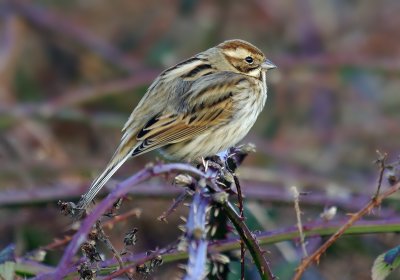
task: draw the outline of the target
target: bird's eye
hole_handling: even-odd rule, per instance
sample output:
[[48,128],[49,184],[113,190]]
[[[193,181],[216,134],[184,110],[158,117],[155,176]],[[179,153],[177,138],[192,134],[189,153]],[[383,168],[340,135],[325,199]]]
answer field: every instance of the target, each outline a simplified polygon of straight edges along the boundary
[[245,60],[248,64],[252,64],[253,62],[253,58],[250,56],[249,56],[245,58]]

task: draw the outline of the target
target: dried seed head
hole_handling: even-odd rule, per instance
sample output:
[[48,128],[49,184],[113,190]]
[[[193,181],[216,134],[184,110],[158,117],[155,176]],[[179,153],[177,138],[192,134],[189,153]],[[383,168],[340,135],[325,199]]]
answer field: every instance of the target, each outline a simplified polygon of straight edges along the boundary
[[138,231],[137,227],[136,229],[135,227],[134,229],[125,234],[124,241],[125,246],[131,246],[135,245],[137,241],[137,237],[136,234]]
[[137,265],[136,268],[137,273],[147,275],[150,273],[150,268],[145,264],[139,264],[141,265]]
[[87,262],[83,262],[83,263],[79,265],[78,270],[79,276],[80,274],[80,279],[85,280],[94,280],[96,275],[95,270],[90,269],[90,268]]
[[184,174],[179,174],[181,175],[177,175],[174,179],[174,184],[179,187],[187,187],[192,185],[194,181],[194,180],[190,175]]
[[163,264],[163,260],[161,255],[159,255],[155,257],[150,261],[150,267],[153,269],[162,265]]
[[98,231],[96,229],[92,229],[90,233],[88,235],[89,242],[93,243],[90,241],[97,241],[99,239],[98,236]]
[[77,211],[76,206],[73,202],[66,202],[59,200],[57,204],[60,209],[60,211],[63,215],[67,216],[71,216],[74,217]]
[[96,248],[95,245],[90,242],[85,242],[81,245],[81,249],[84,255],[88,258],[90,262],[97,262],[102,261],[101,257]]

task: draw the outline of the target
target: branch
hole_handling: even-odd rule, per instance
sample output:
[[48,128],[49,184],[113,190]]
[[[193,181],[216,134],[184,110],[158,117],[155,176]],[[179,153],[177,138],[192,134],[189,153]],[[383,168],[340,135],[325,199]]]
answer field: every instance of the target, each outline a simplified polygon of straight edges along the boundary
[[365,215],[371,212],[374,208],[379,206],[383,202],[381,201],[396,192],[400,189],[400,183],[398,183],[391,187],[381,195],[375,197],[366,205],[361,210],[356,213],[351,215],[351,217],[344,225],[339,228],[337,232],[328,239],[320,248],[307,258],[303,260],[299,266],[295,275],[294,280],[300,280],[302,275],[308,267],[314,262],[318,262],[322,254],[341,236],[357,221],[361,219]]

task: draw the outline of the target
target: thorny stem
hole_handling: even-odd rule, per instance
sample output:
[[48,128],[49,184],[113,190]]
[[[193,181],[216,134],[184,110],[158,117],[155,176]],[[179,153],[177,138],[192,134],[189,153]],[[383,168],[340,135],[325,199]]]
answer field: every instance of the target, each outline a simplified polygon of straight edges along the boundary
[[204,187],[195,193],[191,206],[186,227],[187,228],[186,237],[188,245],[188,251],[189,257],[186,276],[185,274],[184,280],[200,280],[205,278],[206,270],[208,241],[206,238],[206,232],[207,210],[211,199],[205,197],[204,193],[208,190]]
[[239,234],[241,238],[245,243],[260,273],[261,279],[266,280],[271,280],[275,279],[275,278],[266,260],[260,247],[259,246],[255,236],[250,231],[246,225],[236,211],[231,203],[228,201],[222,204],[223,209],[235,227]]
[[171,213],[175,211],[180,204],[190,195],[185,191],[186,192],[182,192],[176,199],[174,199],[173,203],[162,215],[157,218],[160,221],[162,221],[167,223],[167,218]]
[[302,261],[297,270],[295,275],[293,279],[296,280],[300,280],[302,275],[308,267],[314,262],[318,262],[322,254],[339,238],[344,234],[346,230],[350,228],[355,222],[359,220],[365,215],[371,212],[375,207],[379,206],[382,202],[382,200],[386,198],[400,189],[400,183],[398,183],[391,187],[386,191],[382,194],[372,198],[370,202],[361,209],[361,210],[354,214],[352,214],[350,219],[336,231],[334,235],[333,235],[317,250],[311,255]]
[[[244,219],[244,213],[243,198],[242,194],[241,187],[238,177],[237,178],[236,174],[233,174],[234,181],[237,189],[238,202],[238,206],[241,219],[245,220]],[[241,270],[241,280],[244,280],[245,276],[245,248],[243,240],[241,238],[240,243],[240,250],[241,254],[240,258]]]

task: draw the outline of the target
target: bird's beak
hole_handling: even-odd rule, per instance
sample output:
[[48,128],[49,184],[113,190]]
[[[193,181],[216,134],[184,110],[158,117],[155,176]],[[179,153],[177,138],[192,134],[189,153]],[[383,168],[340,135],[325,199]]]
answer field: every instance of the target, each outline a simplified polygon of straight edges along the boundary
[[278,67],[277,66],[269,60],[267,58],[261,65],[262,69],[265,70],[269,70],[273,69]]

